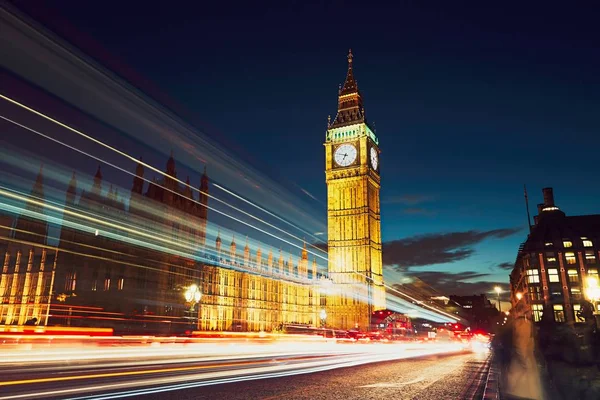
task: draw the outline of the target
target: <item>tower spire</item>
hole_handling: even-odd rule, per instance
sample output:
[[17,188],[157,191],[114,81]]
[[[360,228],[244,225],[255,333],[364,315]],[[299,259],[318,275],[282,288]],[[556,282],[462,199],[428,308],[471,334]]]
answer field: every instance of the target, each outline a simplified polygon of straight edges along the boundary
[[329,127],[333,128],[365,122],[364,111],[362,99],[357,83],[354,77],[353,68],[353,63],[354,55],[350,49],[347,56],[348,64],[347,74],[343,86],[340,87],[338,95],[338,113]]
[[76,193],[76,184],[77,186],[75,170],[73,171],[71,179],[69,183],[69,185],[66,192],[66,204],[71,205],[73,205],[75,201]]
[[103,176],[101,170],[101,165],[98,165],[98,168],[93,180],[92,193],[96,195],[100,195]]

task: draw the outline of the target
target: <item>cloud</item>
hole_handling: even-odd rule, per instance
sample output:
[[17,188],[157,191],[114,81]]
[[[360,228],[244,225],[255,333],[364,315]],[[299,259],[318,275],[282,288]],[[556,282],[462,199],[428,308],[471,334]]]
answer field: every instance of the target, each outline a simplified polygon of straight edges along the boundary
[[387,242],[383,243],[383,265],[394,265],[399,271],[405,271],[407,267],[424,266],[456,262],[470,257],[475,251],[472,247],[476,244],[490,238],[504,238],[513,235],[521,229],[511,228],[486,231],[477,231],[473,230],[462,232],[441,233],[421,235]]
[[[491,296],[496,293],[492,290],[496,286],[500,286],[503,290],[505,298],[509,291],[509,285],[505,282],[499,282],[488,280],[477,280],[475,279],[488,277],[488,274],[472,271],[464,271],[456,273],[436,271],[411,272],[407,273],[408,276],[417,278],[417,285],[410,285],[413,287],[418,287],[418,280],[421,280],[432,287],[437,291],[445,295],[471,295],[484,293],[490,295],[490,299],[496,298]],[[399,290],[403,289],[405,285],[392,285]],[[474,279],[477,281],[471,282]]]
[[317,243],[313,243],[312,246],[319,249],[324,251],[328,251],[328,245],[327,243],[319,242],[315,242]]
[[514,266],[514,263],[510,262],[504,262],[497,265],[496,264],[496,268],[506,270],[512,270]]
[[393,196],[382,199],[381,203],[388,204],[400,204],[407,205],[411,206],[427,202],[433,201],[435,198],[429,195],[413,194],[406,194],[408,195],[397,196]]

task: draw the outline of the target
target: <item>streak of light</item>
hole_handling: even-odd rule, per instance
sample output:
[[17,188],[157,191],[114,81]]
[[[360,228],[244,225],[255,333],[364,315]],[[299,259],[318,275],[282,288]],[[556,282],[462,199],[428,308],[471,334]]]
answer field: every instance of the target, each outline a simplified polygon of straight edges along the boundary
[[[30,379],[0,382],[0,386],[8,386],[43,383],[77,380],[99,378],[119,377],[137,375],[177,372],[199,370],[214,368],[214,365],[199,365],[201,366],[195,366],[144,370],[130,371],[126,371],[110,373],[89,374],[53,377]],[[249,365],[262,363],[259,361],[240,361],[242,362],[219,364],[219,367],[234,367],[242,365]]]
[[[386,288],[391,291],[399,294],[411,300],[417,304],[407,303],[417,311],[422,311],[416,305],[427,308],[431,310],[437,314],[441,314],[451,319],[451,321],[445,321],[448,322],[454,322],[458,320],[458,317],[452,315],[444,311],[438,309],[425,303],[424,302],[404,293],[393,287],[385,284],[382,285]],[[367,281],[373,281],[372,278],[365,274],[358,272],[354,272],[353,275],[357,275],[362,278],[366,278]]]
[[[66,143],[62,142],[43,133],[28,127],[10,119],[0,115],[0,119],[3,119],[18,126],[64,146],[110,166],[131,176],[138,177],[135,174],[125,169],[91,154],[77,148]],[[296,244],[267,231],[226,213],[211,206],[205,205],[194,199],[189,199],[189,200],[199,205],[242,224],[297,248],[302,250],[302,246]],[[178,193],[168,188],[146,178],[141,177],[141,179],[147,182],[158,186],[178,196]],[[313,252],[308,252],[311,254],[324,260],[328,258]],[[253,217],[268,225],[272,225],[259,219],[258,217]],[[179,182],[180,181],[163,173],[166,176]],[[278,228],[277,229],[291,236],[292,235]],[[228,205],[228,203],[218,199],[222,203]],[[143,165],[148,165],[144,163]]]
[[[0,93],[0,98],[5,100],[66,129],[116,153],[136,163],[140,164],[166,178],[171,179],[197,192],[221,203],[245,215],[300,241],[300,239],[294,235],[253,215],[207,193],[203,192],[198,189],[175,177],[169,175],[159,169],[101,141],[30,107],[6,96]],[[0,116],[4,120],[69,148],[94,159],[100,161],[132,176],[136,175],[124,169],[60,141],[31,128],[3,116]],[[238,222],[271,236],[301,250],[301,246],[279,237],[239,219],[228,216]],[[227,214],[190,198],[190,200],[202,206],[226,216]],[[179,194],[163,186],[160,186],[164,189],[172,192],[178,196]],[[326,259],[326,257],[310,252],[315,256]],[[142,178],[144,181],[151,182],[149,179]],[[297,227],[295,228],[301,230],[301,228]]]
[[[213,186],[237,198],[258,209],[267,214],[272,216],[285,223],[305,233],[316,240],[320,240],[309,232],[295,225],[288,221],[256,204],[240,195],[236,194],[235,192],[231,191],[216,183],[213,183]],[[298,240],[302,240],[300,237],[289,235],[293,237]],[[322,252],[326,252],[320,249]]]
[[[64,213],[94,223],[141,236],[150,239],[155,239],[161,242],[178,247],[186,247],[182,243],[160,237],[134,229],[78,213],[65,208],[65,209],[28,197],[11,192],[10,189],[0,186],[0,195],[37,205],[55,211],[59,211],[62,209]],[[139,246],[170,253],[197,260],[246,271],[250,269],[239,268],[235,266],[196,255],[157,245],[127,236],[119,235],[109,231],[103,231],[103,235],[122,242],[128,242]],[[34,211],[16,207],[6,203],[0,203],[4,209],[16,214],[24,214],[36,219],[52,219],[55,224],[61,223],[70,227],[81,230],[88,231],[93,228],[80,224],[76,224],[68,220],[59,220],[55,217],[42,214]],[[260,274],[262,272],[257,270],[252,272]],[[194,250],[193,246],[187,246],[187,248]],[[286,274],[278,274],[283,278]]]
[[[84,133],[8,97],[0,94],[0,98],[6,99],[5,100],[56,124],[100,145],[130,160],[140,164],[165,177],[176,181],[181,184],[222,203],[268,226],[286,234],[295,239],[300,240],[300,238],[284,230],[230,204],[207,193],[202,192],[188,184],[163,172],[149,164],[139,160],[134,157]],[[0,116],[0,118],[55,142],[95,159],[132,176],[136,175],[116,165],[106,161],[51,137],[31,128],[3,116]],[[203,204],[195,200],[191,200],[196,203],[218,213],[284,242],[297,248],[302,247],[287,240],[221,211]],[[262,211],[277,218],[282,221],[289,224],[297,229],[301,229],[272,213],[236,194],[216,184],[213,185],[224,191],[240,199]],[[430,309],[437,314],[442,314],[456,322],[456,317],[425,304],[420,305]],[[383,285],[389,289],[418,303],[418,300],[388,285]],[[326,260],[326,258],[309,250],[309,253]],[[181,246],[180,244],[164,239],[168,243],[174,245]],[[170,191],[179,196],[179,194],[161,185],[164,190]],[[151,182],[149,179],[142,178],[144,181]],[[365,274],[359,274],[365,277],[369,279]],[[135,233],[141,234],[139,230]]]
[[[244,360],[248,363],[246,368],[184,374],[175,376],[155,377],[139,380],[113,382],[109,379],[107,383],[98,382],[68,387],[68,382],[72,380],[84,382],[91,375],[76,375],[72,376],[40,378],[41,379],[65,378],[59,389],[36,390],[36,396],[71,396],[77,393],[88,393],[79,399],[107,399],[140,396],[146,394],[186,389],[197,387],[250,380],[264,379],[310,373],[370,363],[403,359],[428,355],[458,353],[462,351],[462,347],[451,344],[434,344],[426,346],[390,345],[383,344],[345,345],[330,344],[329,346],[311,347],[315,349],[317,358],[301,359],[306,352],[295,353],[301,361],[293,363],[272,363]],[[133,376],[145,373],[166,373],[176,368],[152,369],[151,370],[125,371],[114,376]],[[2,399],[16,399],[25,397],[30,394],[16,394],[0,397]],[[188,367],[176,367],[181,368],[207,369],[208,365]],[[256,346],[257,355],[264,353],[263,346]],[[88,394],[100,391],[113,391],[113,393],[97,394]],[[221,363],[212,366],[228,365],[232,362]],[[146,388],[131,390],[133,388],[153,385]],[[31,379],[31,384],[37,383],[37,379]],[[97,378],[112,378],[112,375]],[[133,366],[139,363],[131,361]],[[230,356],[223,359],[231,360]]]

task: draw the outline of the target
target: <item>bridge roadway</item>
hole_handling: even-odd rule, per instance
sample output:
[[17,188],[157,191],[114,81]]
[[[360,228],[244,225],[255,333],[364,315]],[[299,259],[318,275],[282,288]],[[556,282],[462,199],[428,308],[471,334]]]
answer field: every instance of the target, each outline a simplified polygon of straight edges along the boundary
[[474,398],[482,391],[488,366],[486,353],[466,352],[460,345],[448,343],[338,343],[330,341],[221,341],[204,341],[190,343],[154,343],[131,345],[104,346],[78,345],[18,347],[4,348],[0,368],[0,399],[31,399],[54,398],[101,399],[123,398],[176,399],[332,399],[419,398],[453,399]]

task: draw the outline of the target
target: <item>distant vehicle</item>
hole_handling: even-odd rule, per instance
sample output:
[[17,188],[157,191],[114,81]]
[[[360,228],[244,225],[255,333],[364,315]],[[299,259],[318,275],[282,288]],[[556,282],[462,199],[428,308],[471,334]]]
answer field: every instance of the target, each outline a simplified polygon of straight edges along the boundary
[[414,331],[412,322],[410,317],[400,313],[397,313],[391,310],[377,310],[371,316],[371,324],[368,336],[371,340],[412,340],[414,337]]

